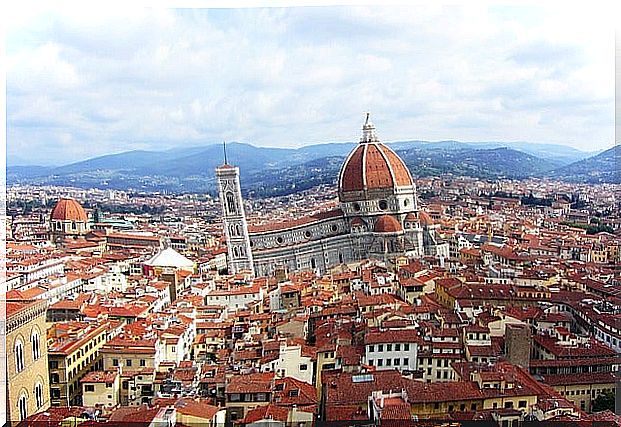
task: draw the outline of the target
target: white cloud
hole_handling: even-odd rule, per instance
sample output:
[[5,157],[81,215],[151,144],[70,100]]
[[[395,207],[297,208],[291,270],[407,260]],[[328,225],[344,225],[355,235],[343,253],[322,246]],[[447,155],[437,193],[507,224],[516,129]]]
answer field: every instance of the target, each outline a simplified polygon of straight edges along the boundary
[[614,25],[605,11],[532,6],[512,8],[478,5],[467,6],[273,8],[220,10],[193,9],[102,8],[94,13],[83,8],[50,9],[18,14],[7,33],[7,117],[8,153],[22,156],[30,155],[33,162],[59,162],[135,148],[159,149],[232,139],[268,146],[298,146],[315,142],[357,140],[363,112],[370,109],[382,139],[526,140],[569,144],[584,149],[603,148],[613,143]]

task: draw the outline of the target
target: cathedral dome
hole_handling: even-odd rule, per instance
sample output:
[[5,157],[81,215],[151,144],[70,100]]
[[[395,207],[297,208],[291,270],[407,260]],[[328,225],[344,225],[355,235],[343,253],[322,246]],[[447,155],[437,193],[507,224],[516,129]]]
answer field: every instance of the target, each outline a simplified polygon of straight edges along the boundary
[[374,227],[374,232],[381,233],[393,233],[402,231],[403,229],[401,225],[398,220],[394,217],[389,215],[381,215],[378,219]]
[[368,116],[363,128],[363,135],[358,146],[350,153],[341,170],[339,180],[339,191],[344,193],[360,191],[390,189],[397,187],[412,186],[413,180],[409,171],[399,156],[392,150],[380,142],[375,133],[375,127],[369,120]]
[[68,198],[61,198],[57,203],[53,210],[52,209],[51,218],[52,220],[61,221],[71,221],[86,222],[88,218],[86,213],[84,209],[76,200]]

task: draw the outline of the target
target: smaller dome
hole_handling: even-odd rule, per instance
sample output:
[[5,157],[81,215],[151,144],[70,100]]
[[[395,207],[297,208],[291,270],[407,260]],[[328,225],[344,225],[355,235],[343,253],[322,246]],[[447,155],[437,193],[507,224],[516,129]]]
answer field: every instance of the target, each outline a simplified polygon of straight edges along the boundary
[[392,216],[388,215],[383,215],[378,218],[376,224],[375,222],[374,232],[383,233],[390,233],[399,232],[403,230],[402,226],[397,219]]
[[409,212],[406,216],[404,220],[406,222],[417,222],[418,220],[417,216],[413,212]]
[[53,210],[52,209],[51,218],[52,220],[65,221],[81,221],[86,222],[88,219],[87,215],[84,209],[76,200],[68,198],[61,198],[57,203]]
[[351,222],[351,226],[364,226],[366,225],[364,221],[359,217],[355,217]]
[[427,212],[421,211],[419,213],[419,217],[420,223],[421,225],[426,226],[433,225],[434,223],[433,219],[431,217]]

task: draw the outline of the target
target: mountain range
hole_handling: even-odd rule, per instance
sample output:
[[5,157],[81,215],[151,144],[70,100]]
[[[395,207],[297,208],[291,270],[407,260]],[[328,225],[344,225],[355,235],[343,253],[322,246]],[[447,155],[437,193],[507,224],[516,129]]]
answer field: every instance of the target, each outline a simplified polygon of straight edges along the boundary
[[[576,182],[620,182],[616,166],[619,153],[618,146],[597,154],[580,151],[569,147],[550,144],[442,141],[438,142],[418,141],[400,141],[387,144],[401,156],[415,176],[432,176],[440,174],[464,175],[487,179],[506,178],[550,177]],[[215,192],[215,168],[223,162],[223,146],[218,144],[174,149],[164,151],[132,151],[102,156],[61,166],[7,166],[7,184],[21,183],[78,186],[142,191]],[[242,186],[246,192],[259,195],[284,194],[324,183],[334,183],[345,156],[355,147],[356,143],[331,143],[311,145],[300,148],[270,148],[235,142],[227,144],[226,149],[229,162],[240,167]]]

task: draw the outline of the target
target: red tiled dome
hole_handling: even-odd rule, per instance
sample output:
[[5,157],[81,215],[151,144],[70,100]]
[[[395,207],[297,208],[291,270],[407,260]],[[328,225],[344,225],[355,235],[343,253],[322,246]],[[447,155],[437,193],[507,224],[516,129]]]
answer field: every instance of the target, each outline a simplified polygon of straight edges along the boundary
[[419,213],[419,220],[421,225],[426,226],[433,225],[434,223],[433,219],[431,217],[427,212],[421,211]]
[[363,133],[359,144],[350,154],[343,165],[339,177],[339,192],[365,191],[367,190],[388,189],[405,186],[412,186],[413,182],[410,172],[396,153],[380,142],[375,132],[375,127],[369,120],[369,113],[363,126]]
[[352,220],[351,225],[354,226],[364,226],[366,225],[364,221],[359,217],[356,217]]
[[86,222],[88,218],[86,213],[83,207],[74,199],[62,198],[57,203],[52,212],[51,217],[52,220],[67,221],[81,221]]
[[413,212],[409,212],[406,216],[404,220],[406,222],[417,222],[418,220],[417,216]]
[[388,215],[381,215],[376,222],[374,228],[374,232],[383,233],[390,233],[399,232],[403,230],[402,226],[396,218],[392,216]]
[[347,159],[342,168],[340,176],[339,188],[342,192],[393,188],[399,186],[409,186],[413,185],[413,180],[406,166],[396,153],[382,143],[362,143],[356,147]]

